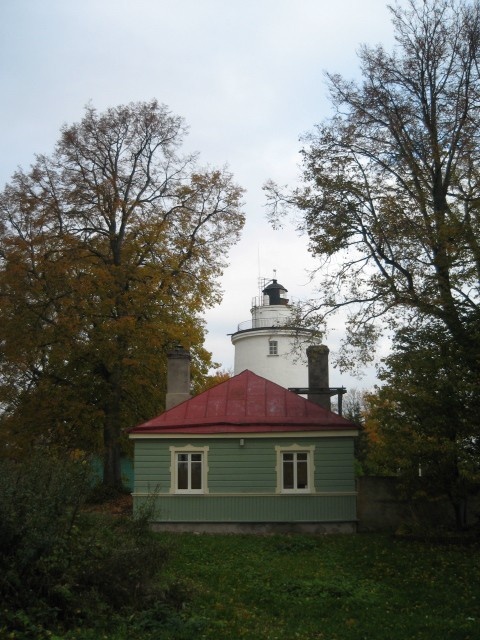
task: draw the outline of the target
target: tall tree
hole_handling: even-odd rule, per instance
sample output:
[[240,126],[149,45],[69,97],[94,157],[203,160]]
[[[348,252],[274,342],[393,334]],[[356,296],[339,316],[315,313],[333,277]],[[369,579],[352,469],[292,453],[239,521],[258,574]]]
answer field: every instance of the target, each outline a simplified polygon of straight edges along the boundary
[[123,430],[162,408],[165,385],[165,351],[178,341],[194,352],[194,370],[206,370],[210,356],[202,347],[204,332],[201,311],[219,301],[218,277],[224,268],[226,251],[239,237],[244,220],[241,210],[241,191],[227,170],[199,169],[196,155],[181,155],[180,149],[186,129],[183,120],[155,100],[112,108],[101,114],[89,106],[80,123],[64,127],[52,156],[38,156],[30,171],[18,170],[0,197],[0,332],[0,398],[3,428],[9,431],[8,445],[36,435],[53,442],[104,451],[104,483],[120,486],[120,443]]
[[382,328],[412,322],[414,318],[429,318],[445,326],[472,369],[480,369],[480,214],[480,5],[478,0],[409,0],[402,6],[391,6],[396,45],[391,53],[380,47],[363,46],[359,53],[363,81],[354,83],[334,74],[326,74],[335,115],[317,127],[303,139],[304,186],[287,193],[271,182],[266,186],[273,218],[277,222],[284,206],[297,208],[301,213],[300,229],[310,237],[310,251],[327,265],[318,288],[323,298],[311,303],[305,313],[317,325],[329,314],[347,306],[350,310],[344,365],[353,363],[348,354],[367,359]]
[[480,398],[477,392],[477,378],[458,356],[458,351],[446,329],[439,322],[422,327],[407,327],[396,333],[392,352],[385,360],[380,376],[385,384],[367,399],[366,432],[369,439],[366,455],[367,468],[398,476],[401,484],[408,495],[414,496],[419,492],[432,498],[447,496],[454,510],[457,527],[461,530],[466,524],[466,507],[469,496],[480,488],[480,444],[478,436],[478,417],[480,410]]
[[366,398],[368,393],[352,387],[345,396],[343,402],[343,411],[342,415],[348,420],[357,424],[359,428],[359,432],[354,442],[354,452],[356,464],[356,474],[361,475],[369,471],[367,463],[368,447],[368,437],[365,428],[365,419],[367,404]]

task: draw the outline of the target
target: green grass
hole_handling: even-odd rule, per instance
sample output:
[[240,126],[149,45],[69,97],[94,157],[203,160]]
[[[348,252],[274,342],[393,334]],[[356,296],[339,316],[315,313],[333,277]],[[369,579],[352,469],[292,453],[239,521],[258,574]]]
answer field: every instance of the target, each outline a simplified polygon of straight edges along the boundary
[[428,546],[421,543],[395,540],[390,537],[369,535],[312,537],[298,536],[251,537],[245,536],[201,536],[187,534],[168,538],[174,550],[174,560],[170,567],[171,574],[184,579],[190,586],[191,596],[184,613],[199,624],[196,638],[223,640],[249,639],[254,640],[358,640],[433,639],[463,640],[480,638],[480,553],[478,548]]
[[85,631],[72,632],[65,637],[71,640],[131,640],[241,640],[476,640],[480,638],[480,547],[436,546],[379,535],[307,536],[255,536],[171,534],[158,534],[170,550],[170,561],[162,579],[169,584],[179,612],[172,617],[153,614],[114,625],[100,635]]

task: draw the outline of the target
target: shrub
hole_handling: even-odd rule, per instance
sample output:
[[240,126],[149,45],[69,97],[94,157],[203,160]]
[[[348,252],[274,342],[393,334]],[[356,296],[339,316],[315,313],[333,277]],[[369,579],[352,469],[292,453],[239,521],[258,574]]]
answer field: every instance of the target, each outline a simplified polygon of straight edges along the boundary
[[85,622],[103,624],[115,614],[146,609],[163,596],[155,590],[155,580],[167,557],[166,551],[149,529],[146,516],[137,520],[87,512],[81,508],[91,490],[90,464],[84,462],[60,459],[38,454],[22,464],[0,460],[0,596],[4,615],[0,625],[0,632],[16,632],[14,637],[41,638],[43,630],[68,628]]
[[21,464],[6,460],[0,461],[0,576],[0,589],[3,597],[8,598],[13,596],[16,602],[20,603],[31,598],[30,591],[41,591],[44,578],[38,570],[45,559],[58,553],[65,545],[71,534],[80,507],[85,497],[88,485],[88,465],[81,462],[58,460],[37,454]]

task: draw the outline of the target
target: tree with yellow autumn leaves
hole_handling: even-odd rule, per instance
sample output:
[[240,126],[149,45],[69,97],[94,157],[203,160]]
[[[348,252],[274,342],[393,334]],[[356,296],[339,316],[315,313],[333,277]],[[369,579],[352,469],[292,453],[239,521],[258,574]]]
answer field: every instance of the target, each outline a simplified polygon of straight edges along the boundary
[[225,265],[226,250],[237,241],[244,222],[241,206],[242,191],[226,169],[199,168],[197,155],[183,155],[180,149],[186,129],[183,119],[171,113],[167,107],[154,100],[110,108],[102,114],[89,105],[80,123],[64,126],[54,152],[49,156],[39,155],[28,172],[19,168],[0,196],[0,424],[4,449],[11,454],[37,442],[103,454],[105,485],[121,486],[120,457],[123,430],[161,410],[165,391],[166,351],[177,342],[192,350],[194,374],[206,374],[211,356],[202,346],[205,331],[201,313],[221,299],[217,281]]

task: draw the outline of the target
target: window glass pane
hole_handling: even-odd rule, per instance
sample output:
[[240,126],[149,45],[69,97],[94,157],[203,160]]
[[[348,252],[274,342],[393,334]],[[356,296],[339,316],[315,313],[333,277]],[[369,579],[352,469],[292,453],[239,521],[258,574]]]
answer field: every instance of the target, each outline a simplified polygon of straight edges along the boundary
[[198,490],[202,489],[202,466],[201,462],[192,462],[191,467],[191,490]]
[[[307,463],[306,458],[304,461],[298,460],[297,463],[297,489],[304,489],[308,487],[308,480]],[[300,455],[305,455],[307,454],[298,454]]]
[[182,462],[187,462],[188,460],[188,454],[177,454],[178,456],[178,460]]
[[286,455],[290,456],[291,454],[284,454],[283,471],[283,489],[294,489],[294,474],[293,455],[291,460],[286,459]]
[[179,460],[177,467],[177,471],[178,475],[177,477],[178,485],[178,489],[184,490],[188,490],[188,462],[179,461],[180,459],[184,454],[179,455]]
[[294,457],[294,454],[292,453],[284,453],[283,456],[284,461],[293,461]]
[[198,462],[201,461],[202,456],[203,455],[199,453],[197,454],[191,454],[191,457],[192,461]]
[[306,461],[307,459],[307,453],[298,453],[297,455],[297,459],[300,461]]

